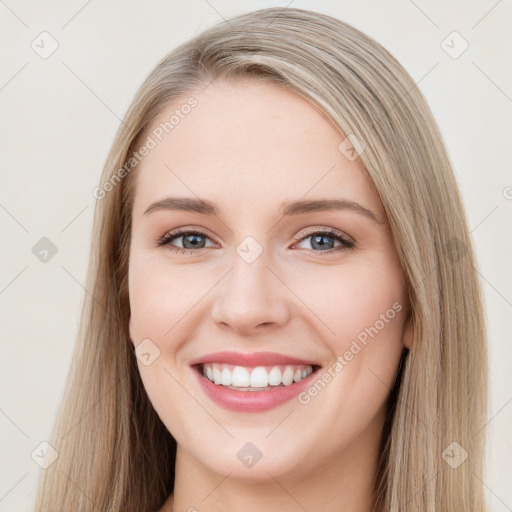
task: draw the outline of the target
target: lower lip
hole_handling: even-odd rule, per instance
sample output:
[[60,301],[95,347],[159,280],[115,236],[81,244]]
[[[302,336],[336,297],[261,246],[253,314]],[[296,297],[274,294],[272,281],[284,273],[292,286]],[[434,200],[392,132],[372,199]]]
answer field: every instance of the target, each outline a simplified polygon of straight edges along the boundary
[[213,383],[202,375],[195,367],[193,370],[196,375],[203,390],[208,397],[219,406],[232,411],[243,412],[258,412],[270,410],[294,398],[308,385],[312,378],[317,372],[315,371],[305,378],[288,386],[269,387],[270,389],[262,391],[236,391]]

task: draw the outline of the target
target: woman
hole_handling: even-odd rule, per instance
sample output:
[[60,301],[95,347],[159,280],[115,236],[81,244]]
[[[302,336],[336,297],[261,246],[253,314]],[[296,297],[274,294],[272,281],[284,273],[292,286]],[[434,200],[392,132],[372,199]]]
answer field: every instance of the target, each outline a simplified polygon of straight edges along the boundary
[[340,20],[306,10],[270,8],[239,16],[208,30],[171,52],[156,66],[138,92],[116,136],[95,195],[97,204],[86,301],[69,384],[51,442],[60,455],[42,477],[36,510],[119,510],[125,511],[240,510],[389,511],[486,510],[481,483],[487,391],[487,352],[481,297],[467,224],[449,159],[428,105],[410,77],[397,61],[375,41]]

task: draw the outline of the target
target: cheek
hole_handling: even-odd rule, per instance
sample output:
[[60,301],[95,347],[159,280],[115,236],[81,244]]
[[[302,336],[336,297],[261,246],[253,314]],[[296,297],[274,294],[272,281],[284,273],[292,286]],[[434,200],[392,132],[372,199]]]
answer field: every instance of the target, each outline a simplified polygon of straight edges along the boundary
[[[135,258],[130,262],[129,277],[129,288],[131,315],[130,322],[130,332],[134,346],[144,343],[152,359],[150,364],[145,364],[142,358],[138,358],[137,363],[143,385],[156,412],[169,431],[178,439],[186,438],[186,428],[183,419],[189,416],[190,398],[184,387],[178,383],[182,380],[181,367],[176,365],[176,357],[180,347],[180,340],[186,339],[186,330],[190,329],[188,312],[197,298],[192,286],[185,286],[185,275],[178,272],[172,273],[161,264],[142,259]],[[180,411],[179,417],[175,411]]]
[[401,268],[388,260],[381,259],[344,266],[319,268],[308,271],[306,280],[303,276],[296,281],[294,288],[299,296],[305,298],[304,303],[323,324],[322,330],[325,334],[325,338],[338,355],[349,348],[351,341],[357,339],[363,343],[368,339],[375,337],[377,330],[381,338],[400,339],[403,320],[403,313],[407,308],[406,289]]
[[167,339],[169,333],[180,320],[185,317],[192,307],[204,294],[204,287],[199,279],[192,279],[198,275],[191,274],[190,270],[170,272],[169,268],[163,264],[156,264],[151,262],[136,261],[130,264],[129,290],[133,339],[134,343],[139,339],[149,338],[157,340]]

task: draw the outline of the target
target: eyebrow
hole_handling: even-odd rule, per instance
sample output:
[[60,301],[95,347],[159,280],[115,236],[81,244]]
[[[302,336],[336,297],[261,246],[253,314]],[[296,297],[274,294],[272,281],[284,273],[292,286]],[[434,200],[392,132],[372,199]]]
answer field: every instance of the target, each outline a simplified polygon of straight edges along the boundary
[[[321,211],[344,210],[352,211],[360,214],[380,224],[383,224],[372,211],[368,209],[356,202],[345,199],[341,199],[319,200],[297,200],[289,202],[285,201],[280,205],[280,213],[284,216],[291,216]],[[219,216],[219,212],[214,203],[200,198],[174,197],[168,197],[152,203],[144,212],[144,215],[154,211],[169,210],[177,210],[197,213],[212,216]]]

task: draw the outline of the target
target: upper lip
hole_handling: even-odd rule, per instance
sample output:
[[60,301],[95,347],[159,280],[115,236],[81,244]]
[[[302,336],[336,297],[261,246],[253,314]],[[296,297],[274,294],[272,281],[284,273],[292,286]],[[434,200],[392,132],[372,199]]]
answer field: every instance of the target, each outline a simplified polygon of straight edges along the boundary
[[223,351],[204,355],[189,362],[190,366],[201,364],[214,363],[223,363],[238,366],[254,367],[261,366],[268,366],[292,364],[295,365],[303,365],[320,366],[315,362],[272,352],[262,352],[244,353],[229,351]]

